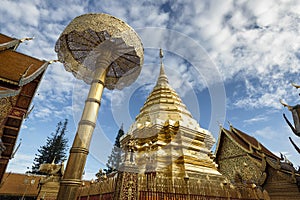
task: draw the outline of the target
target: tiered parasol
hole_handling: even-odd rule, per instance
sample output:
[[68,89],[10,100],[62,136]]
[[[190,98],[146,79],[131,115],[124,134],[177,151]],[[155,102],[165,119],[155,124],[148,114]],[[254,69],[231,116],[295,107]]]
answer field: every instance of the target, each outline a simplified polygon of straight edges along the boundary
[[91,85],[90,89],[74,141],[71,150],[64,176],[59,190],[58,199],[63,200],[71,200],[76,199],[77,191],[81,183],[81,179],[89,149],[90,142],[97,118],[102,94],[104,87],[111,89],[121,89],[135,81],[139,74],[143,63],[143,47],[140,39],[133,29],[123,21],[107,14],[86,14],[75,18],[66,28],[61,35],[56,43],[55,50],[58,54],[58,58],[64,65],[66,70],[72,72],[76,78],[81,79]]

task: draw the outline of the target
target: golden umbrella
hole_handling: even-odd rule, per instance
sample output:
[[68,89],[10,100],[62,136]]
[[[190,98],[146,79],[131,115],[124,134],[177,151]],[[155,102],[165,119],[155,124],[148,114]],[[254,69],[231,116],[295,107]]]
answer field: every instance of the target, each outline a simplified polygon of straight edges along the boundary
[[59,188],[58,199],[63,200],[71,200],[76,199],[78,189],[81,184],[81,179],[89,149],[90,141],[95,127],[102,94],[104,87],[111,89],[121,89],[135,81],[139,74],[143,63],[143,47],[140,39],[133,29],[123,21],[107,14],[86,14],[77,17],[68,25],[60,36],[56,44],[55,49],[58,55],[58,59],[63,63],[66,70],[72,72],[76,78],[81,79],[91,85],[82,115],[72,147],[64,175]]

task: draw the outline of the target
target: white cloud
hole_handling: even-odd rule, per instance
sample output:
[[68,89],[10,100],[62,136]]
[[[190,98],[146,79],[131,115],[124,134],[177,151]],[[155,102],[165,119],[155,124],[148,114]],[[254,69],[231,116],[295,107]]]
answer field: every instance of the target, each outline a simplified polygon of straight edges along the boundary
[[[29,170],[31,169],[33,157],[34,156],[26,154],[19,152],[18,151],[15,155],[15,156],[11,162],[9,162],[8,167],[6,171],[9,172],[13,172],[24,173]],[[18,162],[13,162],[13,160],[18,160]]]
[[263,138],[268,139],[272,139],[276,138],[276,135],[278,135],[278,132],[271,127],[267,126],[268,127],[264,127],[263,129],[258,130],[253,133],[253,135],[257,137],[257,136]]
[[36,7],[38,6],[37,2],[27,2],[15,1],[11,1],[3,0],[5,1],[1,1],[0,13],[2,13],[1,19],[2,23],[12,23],[16,22],[23,23],[24,25],[37,27],[39,22],[40,16],[40,12],[38,8]]
[[257,115],[259,116],[256,116],[252,118],[242,121],[247,124],[251,124],[259,122],[267,121],[269,118],[267,116],[261,115]]

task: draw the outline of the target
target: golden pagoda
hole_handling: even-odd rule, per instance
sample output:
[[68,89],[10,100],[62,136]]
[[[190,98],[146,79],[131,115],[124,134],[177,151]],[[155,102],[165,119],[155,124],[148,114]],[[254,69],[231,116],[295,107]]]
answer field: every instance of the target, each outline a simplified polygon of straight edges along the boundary
[[135,161],[139,169],[139,174],[148,173],[156,173],[169,177],[186,177],[195,178],[205,174],[217,176],[221,175],[217,170],[217,166],[213,160],[213,155],[210,150],[215,141],[215,139],[209,131],[201,128],[198,122],[193,117],[174,89],[169,85],[168,78],[165,73],[163,61],[163,53],[160,49],[160,73],[155,86],[141,109],[134,122],[129,129],[126,135],[124,135],[121,141],[122,146],[126,149],[126,145],[129,140],[133,140],[135,144]]
[[233,184],[224,176],[218,171],[218,167],[214,160],[214,155],[210,150],[215,141],[215,139],[209,131],[200,127],[199,123],[194,119],[181,99],[174,89],[169,85],[168,77],[166,76],[162,60],[164,55],[160,49],[160,72],[156,84],[147,99],[133,123],[126,134],[121,137],[120,141],[124,156],[119,168],[113,173],[103,175],[96,180],[82,186],[78,195],[78,199],[92,199],[96,200],[101,199],[118,200],[131,199],[129,200],[188,199],[192,200],[201,199],[241,199],[245,200],[264,199],[269,199],[268,194],[263,192],[255,185],[237,180]]

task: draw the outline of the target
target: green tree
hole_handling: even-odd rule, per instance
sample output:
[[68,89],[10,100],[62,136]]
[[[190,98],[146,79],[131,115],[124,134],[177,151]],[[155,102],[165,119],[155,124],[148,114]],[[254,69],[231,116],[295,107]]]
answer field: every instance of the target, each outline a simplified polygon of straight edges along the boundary
[[65,135],[67,131],[67,127],[68,121],[66,118],[63,123],[60,121],[57,125],[55,133],[52,132],[51,134],[52,135],[47,137],[46,144],[42,146],[38,149],[38,154],[35,154],[34,162],[33,164],[31,173],[38,174],[42,174],[42,173],[38,171],[41,164],[46,163],[51,163],[54,161],[55,165],[56,164],[60,163],[66,160],[66,151],[68,147],[68,141],[66,137],[65,139]]
[[124,134],[123,125],[122,125],[118,132],[117,136],[115,140],[115,143],[112,150],[111,154],[108,158],[108,159],[106,166],[108,168],[103,170],[108,174],[119,169],[119,166],[122,161],[121,158],[122,151],[120,143],[120,139]]

